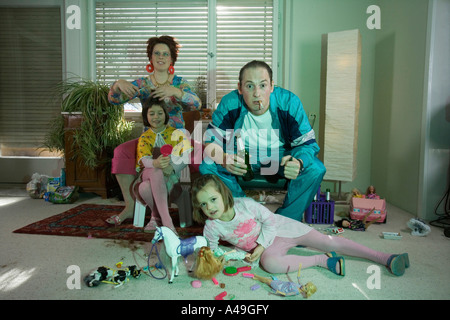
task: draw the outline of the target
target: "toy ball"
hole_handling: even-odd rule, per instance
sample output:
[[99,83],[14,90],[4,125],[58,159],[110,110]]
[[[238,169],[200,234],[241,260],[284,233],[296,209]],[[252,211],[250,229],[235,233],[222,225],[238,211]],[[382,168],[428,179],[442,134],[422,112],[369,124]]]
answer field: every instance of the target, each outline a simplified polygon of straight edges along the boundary
[[192,287],[196,288],[200,288],[202,285],[201,281],[199,280],[195,280],[191,282]]

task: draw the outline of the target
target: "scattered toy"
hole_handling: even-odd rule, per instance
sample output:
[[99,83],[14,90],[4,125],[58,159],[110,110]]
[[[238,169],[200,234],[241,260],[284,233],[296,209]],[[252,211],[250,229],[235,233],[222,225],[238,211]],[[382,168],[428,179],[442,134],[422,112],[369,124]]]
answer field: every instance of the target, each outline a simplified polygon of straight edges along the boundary
[[178,259],[181,255],[186,259],[190,254],[194,253],[195,250],[203,247],[207,245],[206,238],[202,236],[198,236],[192,237],[185,239],[180,239],[170,228],[164,227],[157,227],[152,242],[153,245],[151,250],[156,247],[156,243],[163,239],[166,252],[171,259],[172,264],[171,267],[171,274],[169,280],[169,284],[174,282],[173,281],[174,276],[178,276],[179,269],[178,266]]
[[141,270],[134,265],[126,268],[122,270],[116,271],[104,266],[100,267],[84,278],[84,283],[89,287],[93,287],[97,286],[101,283],[107,283],[115,285],[116,288],[122,285],[127,281],[129,276],[131,276],[134,278],[139,278],[141,274]]
[[412,231],[411,235],[418,236],[425,236],[431,232],[431,228],[422,220],[417,218],[412,218],[408,221],[407,225]]

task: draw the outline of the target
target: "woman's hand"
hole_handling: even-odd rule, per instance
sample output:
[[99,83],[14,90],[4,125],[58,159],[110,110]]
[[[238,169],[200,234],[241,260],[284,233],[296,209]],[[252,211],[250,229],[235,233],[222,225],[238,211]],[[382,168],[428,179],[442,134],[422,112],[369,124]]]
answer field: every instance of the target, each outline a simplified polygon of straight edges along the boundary
[[132,98],[136,93],[139,89],[138,87],[127,81],[122,79],[121,79],[117,81],[115,85],[115,89],[117,89],[118,87],[119,90],[130,98]]
[[161,86],[163,87],[159,87],[152,91],[151,96],[154,97],[159,98],[159,100],[163,100],[163,99],[172,97],[173,96],[178,99],[181,99],[183,95],[183,91],[180,89],[173,86]]
[[167,156],[160,155],[157,159],[153,161],[153,166],[156,168],[164,169],[169,166],[170,162],[170,158],[171,157]]
[[250,257],[246,258],[247,261],[250,262],[256,261],[262,254],[264,252],[265,248],[261,245],[259,244],[253,251]]

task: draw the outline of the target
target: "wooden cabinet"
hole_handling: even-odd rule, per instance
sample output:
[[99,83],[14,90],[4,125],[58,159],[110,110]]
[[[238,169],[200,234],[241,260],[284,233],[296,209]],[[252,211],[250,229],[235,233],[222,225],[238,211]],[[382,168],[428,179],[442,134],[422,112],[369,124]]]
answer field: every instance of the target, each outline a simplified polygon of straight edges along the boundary
[[120,191],[117,181],[111,173],[111,169],[110,164],[106,165],[102,165],[94,169],[85,166],[82,160],[78,158],[74,159],[73,136],[76,131],[80,127],[83,117],[81,113],[72,113],[68,114],[64,114],[64,130],[65,152],[66,174],[66,185],[71,186],[78,186],[81,192],[91,192],[99,195],[103,198],[107,198],[112,197],[119,193]]

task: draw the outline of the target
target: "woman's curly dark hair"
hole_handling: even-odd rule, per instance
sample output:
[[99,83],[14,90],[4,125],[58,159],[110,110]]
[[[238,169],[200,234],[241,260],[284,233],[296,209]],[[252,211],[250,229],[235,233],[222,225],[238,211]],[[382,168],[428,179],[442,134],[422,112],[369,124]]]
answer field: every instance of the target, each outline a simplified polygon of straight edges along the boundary
[[177,58],[180,46],[178,42],[173,37],[169,36],[162,36],[158,37],[152,37],[148,39],[147,44],[147,55],[150,62],[153,53],[153,49],[156,44],[161,44],[159,43],[165,44],[168,46],[171,54],[172,63],[174,66],[177,59]]

